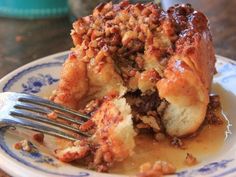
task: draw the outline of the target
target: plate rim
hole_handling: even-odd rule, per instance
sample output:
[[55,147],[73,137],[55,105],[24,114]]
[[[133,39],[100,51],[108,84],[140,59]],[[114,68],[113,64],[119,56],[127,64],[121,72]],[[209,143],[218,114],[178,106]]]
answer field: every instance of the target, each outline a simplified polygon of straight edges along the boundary
[[48,58],[53,58],[63,55],[68,54],[71,52],[68,50],[66,51],[64,51],[53,54],[43,57],[39,58],[35,60],[25,64],[17,68],[3,76],[0,80],[0,83],[7,79],[7,78],[12,76],[16,74],[28,67],[32,66],[36,64],[40,64],[38,63],[42,62]]

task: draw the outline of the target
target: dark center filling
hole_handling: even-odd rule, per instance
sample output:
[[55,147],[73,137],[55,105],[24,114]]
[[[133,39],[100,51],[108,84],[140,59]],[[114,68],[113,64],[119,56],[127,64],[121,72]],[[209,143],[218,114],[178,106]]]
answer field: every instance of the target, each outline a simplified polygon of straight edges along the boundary
[[161,100],[157,92],[153,92],[149,94],[143,95],[141,91],[138,90],[134,92],[128,92],[124,97],[126,98],[127,102],[131,107],[133,118],[134,126],[138,132],[139,134],[139,132],[144,130],[150,132],[148,131],[163,132],[164,128],[161,122],[161,117],[163,113],[163,112],[167,105],[165,101]]

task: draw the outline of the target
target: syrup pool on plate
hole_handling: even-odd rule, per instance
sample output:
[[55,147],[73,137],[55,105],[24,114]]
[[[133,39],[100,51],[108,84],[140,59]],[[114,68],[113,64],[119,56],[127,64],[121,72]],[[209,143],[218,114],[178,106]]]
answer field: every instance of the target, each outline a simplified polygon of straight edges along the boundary
[[179,170],[188,167],[185,162],[185,158],[187,153],[191,153],[195,157],[197,158],[198,163],[200,163],[206,159],[213,156],[218,152],[219,152],[225,141],[228,130],[228,120],[220,113],[220,117],[224,122],[220,125],[211,125],[207,124],[202,127],[197,136],[189,138],[182,139],[184,145],[184,149],[174,147],[170,145],[170,140],[166,138],[166,139],[158,143],[153,137],[146,135],[138,135],[136,138],[136,146],[134,156],[130,157],[124,161],[114,164],[114,165],[109,173],[124,174],[130,175],[139,173],[139,166],[146,162],[150,162],[152,165],[155,161],[160,160],[170,162]]
[[[222,121],[222,124],[216,125],[209,124],[205,124],[201,127],[196,136],[185,138],[181,139],[184,144],[184,148],[177,148],[170,145],[170,139],[167,138],[161,142],[157,142],[151,135],[145,134],[138,135],[136,138],[136,145],[133,156],[132,156],[121,162],[117,162],[113,165],[109,171],[109,173],[118,174],[133,175],[139,172],[140,165],[147,162],[153,163],[158,160],[166,161],[172,163],[177,169],[177,171],[190,167],[185,162],[186,155],[189,153],[196,157],[198,162],[196,165],[200,163],[209,158],[213,157],[220,151],[223,146],[229,132],[229,123],[227,119],[222,112],[222,108],[216,111],[218,119],[219,117]],[[65,148],[72,144],[71,142],[61,139],[57,139],[57,148]],[[87,168],[79,164],[73,163],[73,165],[83,168]]]

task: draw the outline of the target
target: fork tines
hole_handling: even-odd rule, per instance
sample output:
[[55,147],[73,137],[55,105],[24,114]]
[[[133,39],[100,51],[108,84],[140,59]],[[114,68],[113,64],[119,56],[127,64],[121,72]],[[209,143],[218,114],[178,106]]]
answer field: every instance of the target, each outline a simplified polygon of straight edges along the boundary
[[78,112],[60,105],[48,100],[44,99],[31,95],[25,95],[24,97],[20,97],[19,100],[19,101],[23,102],[30,103],[43,106],[50,108],[66,113],[72,114],[72,115],[80,117],[84,119],[84,120],[88,120],[90,117],[86,115],[82,114]]
[[[65,124],[60,121],[55,121],[51,119],[48,118],[48,114],[55,112],[57,120],[58,119],[60,119],[68,121],[72,123],[81,125],[82,124],[89,119],[89,116],[85,115],[73,110],[66,108],[51,101],[34,96],[33,95],[21,94],[23,96],[20,96],[17,100],[16,104],[14,106],[13,110],[10,111],[10,115],[16,117],[21,118],[28,119],[46,124],[50,124],[50,125],[68,130],[79,134],[87,137],[91,136],[89,133],[83,132],[79,130],[80,129]],[[78,117],[83,119],[81,120],[77,119]]]

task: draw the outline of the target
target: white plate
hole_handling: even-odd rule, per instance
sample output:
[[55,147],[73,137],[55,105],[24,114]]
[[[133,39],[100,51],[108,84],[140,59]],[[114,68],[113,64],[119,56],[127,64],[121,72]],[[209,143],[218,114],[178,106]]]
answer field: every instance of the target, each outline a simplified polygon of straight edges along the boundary
[[[183,171],[179,171],[175,176],[181,177],[210,176],[220,177],[225,176],[236,176],[236,106],[236,62],[217,55],[217,62],[216,66],[218,73],[215,75],[212,90],[220,95],[224,112],[232,125],[230,129],[232,133],[228,137],[225,141],[224,145],[220,151],[215,156],[205,160],[196,166]],[[17,130],[1,129],[0,132],[0,167],[11,175],[15,176],[30,177],[28,176],[37,177],[65,176],[76,177],[108,177],[123,176],[121,175],[103,174],[84,169],[60,162],[51,155],[50,148],[46,148],[37,144],[39,151],[30,154],[15,150],[13,146],[16,142],[26,137],[30,138],[26,131]],[[59,75],[61,67],[69,52],[68,51],[46,57],[28,64],[12,72],[0,80],[0,91],[4,92],[9,91],[22,92],[34,94],[42,96],[49,96],[53,89],[54,90],[59,79]],[[47,147],[53,146],[54,138],[50,137],[45,137],[49,140],[45,142],[51,142],[46,144]]]

